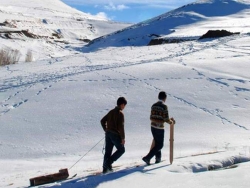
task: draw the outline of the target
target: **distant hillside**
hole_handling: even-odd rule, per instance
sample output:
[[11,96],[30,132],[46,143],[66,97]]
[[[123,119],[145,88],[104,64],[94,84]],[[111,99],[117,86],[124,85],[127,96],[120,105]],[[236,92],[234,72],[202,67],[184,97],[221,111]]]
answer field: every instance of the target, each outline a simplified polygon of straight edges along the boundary
[[153,18],[124,29],[94,40],[90,43],[89,48],[84,50],[94,50],[111,46],[141,46],[148,45],[151,39],[160,38],[177,38],[179,39],[198,38],[209,30],[214,29],[220,30],[224,29],[233,32],[250,32],[250,0],[201,0],[187,5]]
[[36,59],[40,59],[48,57],[55,57],[70,54],[75,51],[73,48],[80,46],[93,39],[123,28],[129,26],[128,24],[112,22],[100,17],[81,12],[73,8],[68,6],[59,0],[1,0],[0,5],[0,49],[8,47],[20,50],[24,57],[27,50],[32,49]]

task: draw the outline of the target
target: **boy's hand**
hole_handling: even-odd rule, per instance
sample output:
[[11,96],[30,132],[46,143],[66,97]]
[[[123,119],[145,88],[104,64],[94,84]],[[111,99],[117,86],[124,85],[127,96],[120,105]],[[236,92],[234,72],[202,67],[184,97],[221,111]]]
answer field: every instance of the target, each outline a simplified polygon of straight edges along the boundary
[[175,124],[176,122],[174,118],[172,116],[170,119],[172,122],[172,124]]
[[125,139],[122,139],[122,143],[120,144],[125,145]]

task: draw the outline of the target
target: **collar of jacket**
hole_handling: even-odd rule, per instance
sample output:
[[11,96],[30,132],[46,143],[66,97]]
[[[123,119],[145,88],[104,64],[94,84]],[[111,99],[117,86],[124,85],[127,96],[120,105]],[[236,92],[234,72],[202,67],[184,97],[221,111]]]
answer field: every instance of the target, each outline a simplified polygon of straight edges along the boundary
[[160,102],[164,104],[165,102],[162,100],[157,101]]
[[114,108],[121,111],[121,108],[118,106],[117,106]]

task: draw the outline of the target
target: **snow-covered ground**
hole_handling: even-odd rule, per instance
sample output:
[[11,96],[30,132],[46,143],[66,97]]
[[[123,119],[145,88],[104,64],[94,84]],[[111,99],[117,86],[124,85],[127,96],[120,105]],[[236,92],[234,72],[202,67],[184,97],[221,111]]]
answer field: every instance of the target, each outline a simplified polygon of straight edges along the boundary
[[[90,53],[83,53],[79,51],[84,44],[80,43],[60,47],[62,51],[54,50],[53,44],[45,43],[48,47],[48,54],[57,53],[57,55],[46,59],[46,54],[33,63],[20,63],[15,65],[0,67],[0,186],[5,188],[28,187],[30,178],[43,175],[55,173],[62,168],[69,168],[70,177],[77,173],[77,176],[69,180],[41,186],[40,187],[84,188],[127,187],[145,187],[196,188],[200,187],[215,188],[219,187],[232,188],[245,188],[250,186],[249,178],[250,174],[250,119],[249,115],[250,103],[250,76],[249,72],[250,38],[248,27],[240,24],[236,26],[245,31],[241,34],[217,39],[213,39],[155,46],[134,46],[108,47],[98,51],[97,48],[83,48]],[[115,107],[116,101],[119,96],[127,97],[128,103],[125,109],[126,153],[115,163],[116,173],[100,176],[90,175],[102,169],[104,134],[100,124],[100,119],[111,109]],[[168,93],[167,103],[170,115],[176,119],[174,150],[174,163],[169,165],[169,127],[166,125],[165,144],[163,151],[163,162],[156,165],[144,166],[141,158],[147,154],[152,140],[149,117],[151,105],[157,101],[157,95],[162,89]],[[244,10],[250,1],[208,0],[193,4],[212,3],[221,2],[232,5],[244,3]],[[188,25],[192,32],[192,36],[199,36],[201,27],[206,28],[198,21]],[[248,17],[245,11],[235,11],[239,6],[230,6],[234,17],[242,17],[246,25]],[[218,27],[212,19],[206,19],[207,29],[214,29]],[[19,40],[9,40],[0,38],[13,48],[19,45]],[[234,24],[235,20],[225,16],[229,9],[221,9],[226,21]],[[8,11],[13,8],[15,12],[24,10],[19,8],[8,7]],[[59,15],[70,16],[66,12],[72,9],[67,9]],[[51,5],[47,7],[49,12],[55,6]],[[42,51],[39,41],[36,49]],[[180,28],[185,29],[184,24],[180,21]],[[106,44],[112,44],[110,40],[106,37]],[[30,1],[30,6],[34,8],[34,1]],[[0,16],[4,11],[0,6]],[[29,41],[33,46],[37,42]],[[214,171],[207,170],[213,168],[218,169]],[[189,32],[185,37],[191,36]],[[26,50],[26,45],[21,45]],[[59,23],[61,17],[57,19]]]
[[[71,176],[77,173],[77,177],[67,182],[59,182],[41,187],[153,187],[220,187],[249,187],[250,163],[240,163],[236,168],[218,171],[207,171],[208,165],[223,166],[250,160],[249,131],[250,88],[249,61],[250,37],[248,33],[219,39],[166,45],[141,47],[108,48],[101,51],[41,61],[30,64],[19,64],[0,68],[0,119],[1,123],[0,140],[1,153],[0,158],[0,169],[1,187],[25,187],[29,185],[29,178],[57,172],[61,168],[69,168],[94,145],[105,136],[99,122],[109,109],[115,107],[116,99],[120,96],[125,96],[129,103],[124,111],[126,131],[126,152],[115,165],[121,165],[121,171],[105,176],[89,176],[91,172],[101,170],[103,154],[102,155],[103,140],[69,171]],[[166,131],[165,146],[163,150],[164,162],[153,166],[124,169],[136,163],[142,164],[141,157],[148,152],[152,138],[151,139],[149,116],[151,106],[157,99],[158,91],[165,90],[168,94],[167,102],[171,116],[175,117],[177,122],[175,128],[175,140],[174,163],[169,166],[168,139],[169,131],[167,126]]]

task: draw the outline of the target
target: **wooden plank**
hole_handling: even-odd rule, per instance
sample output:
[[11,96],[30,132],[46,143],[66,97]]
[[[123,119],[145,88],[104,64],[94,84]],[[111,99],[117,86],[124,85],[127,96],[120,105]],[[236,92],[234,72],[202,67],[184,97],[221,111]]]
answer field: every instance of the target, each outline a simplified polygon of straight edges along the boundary
[[169,156],[170,160],[170,164],[172,164],[173,160],[174,150],[173,152],[174,147],[173,143],[174,145],[174,124],[171,124],[170,127],[170,140],[169,138],[170,144],[170,158]]
[[35,177],[30,179],[30,186],[34,186],[50,183],[61,180],[67,179],[69,176],[68,169],[62,169],[58,171],[60,172],[58,173],[56,173],[43,176]]

